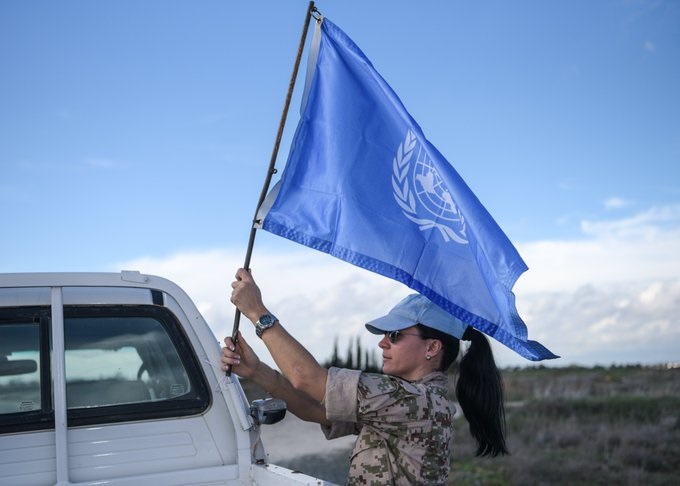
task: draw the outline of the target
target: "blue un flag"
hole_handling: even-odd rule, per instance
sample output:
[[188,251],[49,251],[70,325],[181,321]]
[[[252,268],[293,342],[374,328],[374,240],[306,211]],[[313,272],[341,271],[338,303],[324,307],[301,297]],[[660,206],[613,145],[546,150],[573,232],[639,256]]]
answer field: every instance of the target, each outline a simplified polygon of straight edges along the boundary
[[423,295],[464,322],[482,331],[531,361],[557,357],[538,342],[528,340],[527,328],[517,313],[512,286],[527,267],[513,245],[452,166],[425,137],[420,127],[406,110],[398,97],[351,39],[328,19],[323,19],[315,37],[300,120],[282,178],[269,196],[270,207],[262,222],[263,229],[301,244],[327,253],[355,265],[401,282]]

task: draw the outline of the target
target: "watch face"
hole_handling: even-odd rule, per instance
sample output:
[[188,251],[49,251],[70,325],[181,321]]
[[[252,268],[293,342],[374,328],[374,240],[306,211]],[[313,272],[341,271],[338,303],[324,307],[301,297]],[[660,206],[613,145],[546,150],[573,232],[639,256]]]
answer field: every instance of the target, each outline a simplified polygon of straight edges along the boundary
[[257,321],[256,326],[256,333],[258,337],[262,338],[262,333],[273,326],[277,319],[276,317],[270,314],[266,314],[261,316],[259,320]]
[[264,314],[266,315],[261,316],[258,322],[263,327],[267,327],[272,326],[276,319],[273,315],[268,314]]

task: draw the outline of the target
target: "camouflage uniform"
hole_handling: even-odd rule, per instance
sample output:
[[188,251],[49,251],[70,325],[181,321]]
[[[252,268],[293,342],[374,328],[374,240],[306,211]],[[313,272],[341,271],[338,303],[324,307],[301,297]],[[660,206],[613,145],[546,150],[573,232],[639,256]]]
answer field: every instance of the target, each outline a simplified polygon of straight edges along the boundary
[[447,376],[443,373],[435,372],[414,383],[393,376],[378,374],[365,374],[355,370],[330,368],[324,401],[328,419],[333,423],[329,426],[322,426],[326,437],[330,439],[351,434],[359,434],[352,453],[348,481],[348,485],[417,484],[445,484],[449,471],[449,447],[452,434],[451,422],[456,409],[446,397]]

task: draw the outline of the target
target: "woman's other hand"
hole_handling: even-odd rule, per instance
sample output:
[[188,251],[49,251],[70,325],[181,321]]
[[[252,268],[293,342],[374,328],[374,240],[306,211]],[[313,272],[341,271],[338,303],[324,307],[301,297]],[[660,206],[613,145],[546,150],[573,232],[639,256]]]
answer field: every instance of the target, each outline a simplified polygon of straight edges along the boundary
[[239,330],[235,344],[231,337],[227,337],[223,340],[225,345],[222,349],[222,356],[221,361],[223,370],[228,371],[229,369],[240,376],[246,378],[250,378],[255,374],[256,370],[260,363],[260,359],[244,339]]

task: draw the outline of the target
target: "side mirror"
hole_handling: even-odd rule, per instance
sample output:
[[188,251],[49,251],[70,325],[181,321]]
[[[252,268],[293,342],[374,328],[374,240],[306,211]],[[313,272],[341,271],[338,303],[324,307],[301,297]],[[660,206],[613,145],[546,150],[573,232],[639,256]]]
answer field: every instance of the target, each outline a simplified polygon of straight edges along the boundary
[[257,425],[265,424],[265,425],[277,423],[282,420],[285,416],[287,408],[286,402],[280,399],[272,398],[260,399],[253,401],[250,407],[250,414]]

